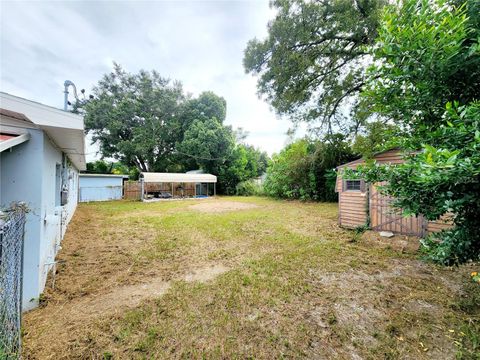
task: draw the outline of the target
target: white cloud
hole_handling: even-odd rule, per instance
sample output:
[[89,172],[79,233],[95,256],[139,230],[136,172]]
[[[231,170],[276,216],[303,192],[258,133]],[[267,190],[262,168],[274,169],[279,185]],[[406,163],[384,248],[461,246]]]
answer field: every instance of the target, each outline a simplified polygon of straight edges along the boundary
[[[63,107],[63,82],[67,79],[74,81],[79,88],[89,89],[111,68],[113,60],[120,63],[129,71],[135,72],[141,69],[155,69],[164,76],[182,81],[186,90],[196,94],[209,89],[227,99],[227,123],[244,129],[249,133],[248,142],[270,153],[280,150],[285,144],[288,121],[278,119],[268,105],[257,97],[255,79],[244,73],[242,60],[247,41],[254,37],[261,38],[265,36],[267,22],[274,15],[267,1],[193,1],[185,2],[172,1],[168,2],[3,2],[1,16],[1,90],[57,107]],[[96,148],[88,148],[90,161]]]

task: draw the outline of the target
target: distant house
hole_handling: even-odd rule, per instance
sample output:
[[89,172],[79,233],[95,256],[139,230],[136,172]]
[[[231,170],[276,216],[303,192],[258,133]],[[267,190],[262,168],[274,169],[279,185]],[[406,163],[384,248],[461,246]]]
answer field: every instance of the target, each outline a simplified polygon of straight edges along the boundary
[[25,202],[30,210],[28,214],[25,230],[23,290],[23,309],[27,310],[36,306],[40,295],[44,289],[48,272],[52,267],[68,224],[74,213],[78,200],[79,170],[86,170],[83,117],[38,103],[4,93],[0,93],[0,206],[7,207],[13,202]]
[[[361,179],[342,179],[341,170],[345,168],[349,168],[354,170],[360,165],[365,163],[365,159],[358,159],[337,167],[337,171],[336,190],[339,195],[339,224],[344,227],[353,228],[363,226],[369,223],[371,229],[379,231],[389,231],[400,234],[417,236],[422,237],[431,232],[436,232],[451,227],[451,222],[442,220],[434,221],[427,221],[423,216],[413,217],[403,217],[398,210],[393,209],[391,205],[392,199],[379,193],[378,188],[378,184],[367,184]],[[378,164],[398,164],[404,162],[400,149],[394,149],[375,154],[373,158]]]
[[79,183],[79,201],[82,202],[118,200],[122,199],[123,195],[123,184],[126,179],[127,181],[129,177],[128,175],[106,174],[86,174],[80,174]]

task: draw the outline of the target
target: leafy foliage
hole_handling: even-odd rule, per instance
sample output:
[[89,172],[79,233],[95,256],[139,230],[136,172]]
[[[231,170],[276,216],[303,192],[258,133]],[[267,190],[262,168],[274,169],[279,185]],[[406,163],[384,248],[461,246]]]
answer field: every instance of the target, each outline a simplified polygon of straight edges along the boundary
[[108,163],[103,160],[97,160],[93,162],[88,162],[86,165],[87,171],[88,173],[107,174],[111,174],[112,172],[113,163]]
[[208,91],[200,94],[198,98],[194,99],[191,99],[187,102],[183,111],[184,124],[186,127],[190,126],[191,122],[196,119],[205,121],[206,120],[215,118],[218,121],[223,124],[226,117],[226,109],[227,105],[225,99],[216,95],[212,92]]
[[285,198],[292,198],[306,200],[316,199],[315,186],[315,175],[313,169],[313,145],[304,139],[295,142],[289,145],[277,155],[273,156],[270,165],[267,169],[267,175],[264,186],[266,194],[274,197]]
[[[266,170],[267,155],[252,147],[242,143],[237,138],[240,133],[223,124],[226,117],[226,100],[210,92],[203,92],[196,99],[184,95],[181,84],[163,78],[156,72],[141,71],[137,74],[128,73],[115,63],[113,72],[104,76],[95,89],[93,99],[77,104],[85,113],[86,130],[93,134],[93,141],[99,144],[102,157],[116,159],[128,167],[139,169],[131,177],[138,177],[138,171],[179,172],[199,168],[219,176],[218,191],[233,194],[238,183],[259,175]],[[101,161],[91,165],[91,170],[98,172],[112,172],[111,166]]]
[[395,198],[395,206],[402,208],[405,214],[421,214],[430,220],[435,220],[446,213],[454,214],[455,229],[432,235],[424,244],[424,249],[432,260],[446,264],[463,262],[469,259],[479,259],[480,249],[480,237],[478,230],[480,223],[480,104],[473,99],[480,97],[480,60],[479,29],[471,24],[478,24],[478,13],[471,18],[466,15],[474,8],[478,8],[478,1],[470,0],[458,8],[445,1],[410,1],[405,2],[402,8],[391,7],[386,13],[380,32],[376,54],[377,65],[370,70],[374,79],[365,95],[380,115],[402,122],[409,135],[397,141],[407,150],[406,163],[395,166],[369,166],[361,171],[369,182],[388,181],[381,191]]
[[[321,120],[320,126],[331,133],[336,124],[348,132],[349,126],[345,126],[350,106],[357,122],[365,119],[365,108],[360,103],[357,96],[365,82],[365,70],[370,58],[368,48],[376,38],[380,13],[386,1],[382,0],[344,0],[322,1],[288,0],[274,0],[271,5],[278,11],[276,17],[268,26],[268,36],[265,40],[252,39],[245,50],[244,65],[247,72],[260,75],[258,82],[258,89],[279,113],[287,115],[297,121],[311,122]],[[352,124],[355,129],[359,124]]]
[[476,0],[469,0],[461,6],[454,6],[455,2],[440,0],[409,0],[401,7],[389,6],[386,11],[379,30],[379,36],[373,51],[376,62],[369,70],[372,80],[364,94],[367,101],[376,113],[389,119],[418,135],[423,132],[427,132],[441,121],[446,102],[457,101],[461,104],[467,104],[472,100],[480,98],[480,46],[478,41],[480,34],[478,23],[480,14],[468,10],[480,10],[480,2]]
[[118,174],[129,175],[131,179],[138,178],[138,173],[137,169],[133,167],[129,167],[119,162],[108,162],[104,160],[97,160],[93,162],[88,162],[86,165],[87,168],[86,173],[107,174]]
[[356,136],[352,146],[353,152],[360,154],[367,159],[372,158],[375,153],[383,150],[386,148],[393,148],[397,144],[391,139],[394,139],[400,135],[400,129],[395,125],[379,121],[375,121],[366,124],[364,130]]
[[124,71],[119,65],[115,64],[114,71],[104,76],[93,90],[94,98],[84,105],[86,130],[93,134],[92,140],[98,143],[102,156],[117,159],[128,165],[134,165],[142,171],[156,171],[168,169],[171,164],[170,159],[175,147],[175,143],[181,139],[182,133],[179,105],[186,100],[180,83],[172,83],[155,72],[142,71],[138,74],[131,74]]
[[194,120],[190,126],[185,132],[182,141],[177,144],[178,152],[182,155],[193,157],[199,166],[209,172],[217,174],[221,166],[230,158],[235,145],[235,138],[231,128],[223,126],[216,118],[202,120]]
[[226,161],[225,166],[219,169],[220,188],[223,193],[234,195],[236,192],[237,184],[262,175],[265,170],[263,165],[264,161],[268,156],[264,153],[263,153],[251,146],[240,144],[235,147],[230,158]]
[[263,189],[262,185],[258,184],[254,180],[250,179],[251,180],[244,181],[237,184],[236,189],[236,195],[241,196],[256,196],[263,195]]
[[273,156],[272,160],[267,170],[267,175],[264,186],[265,193],[274,197],[307,200],[336,201],[335,184],[336,175],[334,169],[338,165],[353,159],[352,151],[342,135],[337,135],[329,137],[329,141],[322,142],[305,139],[299,140],[289,145],[278,154]]
[[324,141],[316,141],[315,144],[314,160],[313,164],[316,182],[316,196],[319,201],[337,201],[338,197],[335,191],[336,179],[336,173],[335,168],[340,165],[350,161],[358,156],[353,152],[349,142],[345,136],[341,134],[335,134],[326,137]]

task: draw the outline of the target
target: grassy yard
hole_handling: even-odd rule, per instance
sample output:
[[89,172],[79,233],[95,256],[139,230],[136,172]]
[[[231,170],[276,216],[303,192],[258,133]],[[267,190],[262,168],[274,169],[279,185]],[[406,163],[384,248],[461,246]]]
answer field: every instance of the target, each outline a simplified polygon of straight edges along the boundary
[[119,202],[83,204],[79,206],[62,245],[53,291],[50,278],[41,307],[24,316],[24,355],[26,359],[95,358],[154,358],[215,359],[256,358],[415,359],[476,358],[475,345],[479,349],[479,287],[470,282],[469,275],[475,267],[443,268],[421,262],[409,250],[411,243],[397,238],[388,244],[372,235],[360,237],[337,226],[337,205],[278,201],[260,198],[221,198],[213,200],[175,201],[151,203]]

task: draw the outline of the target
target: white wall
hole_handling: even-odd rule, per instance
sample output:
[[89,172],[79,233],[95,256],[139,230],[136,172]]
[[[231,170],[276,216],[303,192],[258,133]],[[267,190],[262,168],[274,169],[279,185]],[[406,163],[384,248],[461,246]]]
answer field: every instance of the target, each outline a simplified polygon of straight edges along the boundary
[[[39,296],[44,289],[48,272],[51,268],[68,223],[72,217],[77,205],[78,183],[78,171],[71,165],[64,166],[66,162],[62,153],[41,130],[29,129],[31,136],[30,140],[7,151],[1,153],[0,164],[1,175],[0,180],[0,205],[6,207],[12,202],[25,201],[31,211],[27,217],[25,236],[24,259],[23,310],[31,309],[37,306]],[[64,207],[56,204],[56,164],[61,164],[63,182],[69,187],[68,202]]]
[[26,142],[0,153],[0,203],[1,207],[7,207],[13,202],[25,201],[30,210],[28,214],[25,228],[24,249],[24,272],[23,303],[26,308],[30,308],[35,304],[39,294],[39,258],[42,228],[41,187],[42,183],[43,131],[30,129],[31,138]]
[[118,200],[122,199],[123,191],[123,177],[119,176],[97,176],[93,175],[83,175],[79,177],[80,195],[79,201],[82,202],[99,201]]
[[[68,195],[68,203],[64,207],[65,218],[64,219],[64,225],[68,225],[74,214],[78,203],[78,196],[79,182],[80,184],[79,177],[79,172],[74,166],[69,163],[67,170],[67,179],[69,192]],[[68,226],[62,226],[62,239],[64,235]]]

